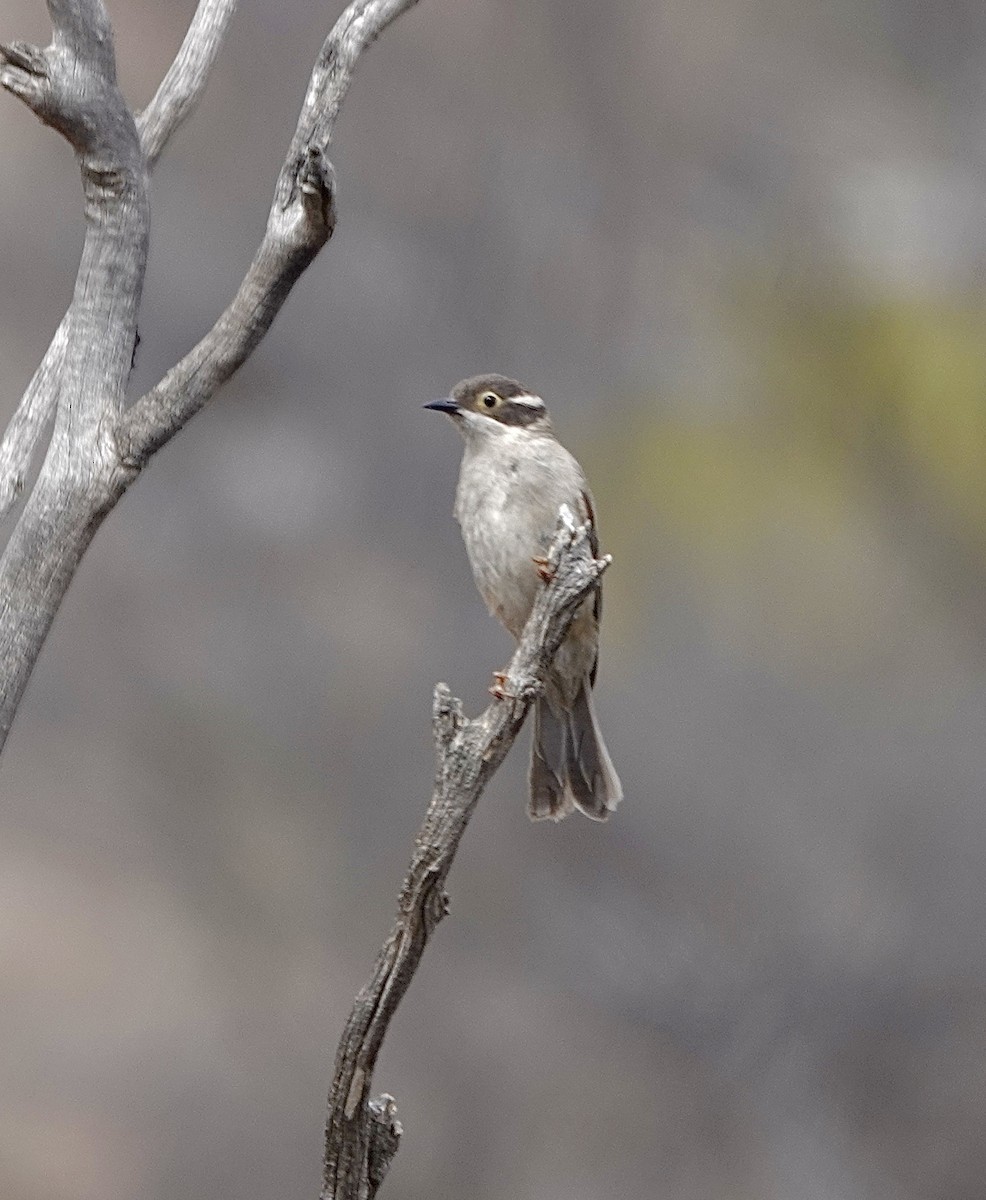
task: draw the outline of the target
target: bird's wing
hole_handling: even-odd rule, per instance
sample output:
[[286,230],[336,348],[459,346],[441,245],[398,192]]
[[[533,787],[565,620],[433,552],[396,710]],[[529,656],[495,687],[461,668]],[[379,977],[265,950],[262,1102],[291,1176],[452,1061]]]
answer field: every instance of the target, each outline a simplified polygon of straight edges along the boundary
[[[585,517],[589,526],[590,548],[594,557],[598,558],[599,552],[599,546],[598,531],[592,495],[586,486],[581,493],[581,498]],[[601,621],[602,605],[602,594],[601,585],[596,585],[593,612],[598,630]],[[598,652],[596,653],[590,673],[590,685],[594,687],[598,666]]]

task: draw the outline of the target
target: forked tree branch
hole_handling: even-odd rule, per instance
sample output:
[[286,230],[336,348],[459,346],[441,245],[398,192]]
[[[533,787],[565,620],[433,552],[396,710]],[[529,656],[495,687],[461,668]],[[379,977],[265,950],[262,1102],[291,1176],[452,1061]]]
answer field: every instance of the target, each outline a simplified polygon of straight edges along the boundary
[[80,162],[86,205],[86,238],[71,306],[17,410],[0,447],[0,517],[18,496],[50,421],[52,434],[38,478],[0,560],[0,751],[63,595],[95,531],[154,451],[174,435],[259,344],[298,277],[330,237],[335,224],[334,175],[326,154],[338,113],[360,55],[391,22],[414,5],[417,0],[351,0],[321,48],[275,192],[263,241],[233,301],[201,342],[147,394],[126,410],[123,398],[131,367],[147,254],[147,174],[173,132],[199,101],[233,11],[236,0],[201,0],[181,49],[138,125],[119,92],[110,26],[102,0],[47,0],[55,37],[45,50],[20,42],[0,45],[0,84],[71,141]]
[[503,699],[495,700],[478,719],[465,720],[460,703],[442,683],[435,690],[433,717],[437,764],[434,792],[416,841],[410,868],[401,890],[394,927],[379,954],[372,977],[357,996],[338,1048],[327,1119],[322,1200],[372,1200],[395,1153],[401,1131],[392,1096],[369,1098],[374,1068],[387,1028],[416,971],[431,933],[447,911],[446,880],[463,834],[483,790],[504,759],[542,685],[543,676],[582,602],[593,591],[610,560],[593,558],[589,528],[574,525],[571,513],[564,508],[548,560],[553,579],[539,594],[506,674]]
[[[171,135],[190,114],[201,98],[237,0],[201,0],[177,55],[150,104],[136,120],[147,172],[152,170]],[[6,515],[21,493],[34,458],[57,405],[71,316],[70,311],[63,319],[0,442],[0,520]],[[9,47],[0,47],[0,63],[6,61],[8,68],[17,66],[17,48],[29,58],[32,48],[16,43]],[[4,82],[0,66],[0,84],[17,93],[11,82]]]

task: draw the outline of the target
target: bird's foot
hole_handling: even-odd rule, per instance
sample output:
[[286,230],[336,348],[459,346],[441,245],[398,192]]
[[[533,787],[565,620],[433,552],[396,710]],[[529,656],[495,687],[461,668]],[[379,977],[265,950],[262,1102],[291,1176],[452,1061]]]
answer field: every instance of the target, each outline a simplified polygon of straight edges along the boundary
[[533,557],[532,559],[540,579],[546,584],[550,583],[555,577],[555,570],[550,561],[547,557]]
[[507,672],[495,671],[492,674],[494,683],[489,689],[490,694],[495,698],[499,700],[513,700],[517,698],[514,695],[506,690],[506,686],[508,678]]

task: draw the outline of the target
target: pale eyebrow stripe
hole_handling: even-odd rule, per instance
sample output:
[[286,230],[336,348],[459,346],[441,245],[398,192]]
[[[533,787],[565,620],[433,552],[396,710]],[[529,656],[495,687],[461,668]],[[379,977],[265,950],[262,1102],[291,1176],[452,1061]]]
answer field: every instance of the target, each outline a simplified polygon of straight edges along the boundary
[[530,408],[544,408],[545,406],[543,401],[540,397],[528,394],[524,394],[510,397],[511,402],[523,405]]

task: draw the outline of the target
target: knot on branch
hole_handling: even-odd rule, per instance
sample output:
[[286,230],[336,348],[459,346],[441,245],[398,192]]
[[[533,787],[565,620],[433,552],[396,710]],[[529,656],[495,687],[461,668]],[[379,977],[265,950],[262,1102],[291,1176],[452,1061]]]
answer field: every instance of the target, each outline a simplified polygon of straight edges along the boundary
[[306,260],[310,259],[333,234],[337,219],[336,199],[337,189],[335,168],[319,146],[309,143],[297,154],[289,157],[281,172],[267,230],[280,239],[291,251],[300,251]]
[[317,227],[322,226],[327,240],[333,234],[337,218],[336,202],[337,186],[335,170],[331,162],[319,147],[310,145],[298,163],[296,178],[296,184],[309,221]]
[[436,865],[427,868],[427,877],[422,897],[420,909],[421,920],[426,938],[430,937],[435,928],[449,912],[449,898],[442,881],[443,877],[440,867]]
[[458,733],[465,723],[465,718],[460,700],[452,695],[447,684],[439,683],[434,690],[432,718],[436,747],[440,756],[447,752]]
[[403,1132],[401,1123],[397,1117],[397,1106],[393,1096],[385,1093],[369,1100],[367,1104],[367,1114],[369,1118],[369,1143],[367,1157],[368,1198],[372,1200],[383,1181],[399,1146],[400,1138]]
[[542,576],[546,583],[538,594],[506,675],[508,698],[525,703],[536,697],[541,686],[541,678],[566,634],[577,609],[596,588],[602,575],[611,563],[611,556],[595,557],[595,533],[589,524],[577,524],[569,507],[562,504],[559,515],[557,530],[543,563]]

